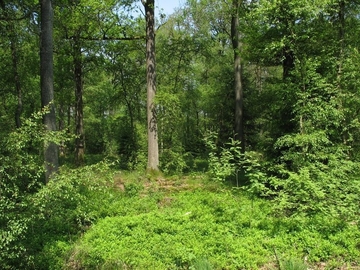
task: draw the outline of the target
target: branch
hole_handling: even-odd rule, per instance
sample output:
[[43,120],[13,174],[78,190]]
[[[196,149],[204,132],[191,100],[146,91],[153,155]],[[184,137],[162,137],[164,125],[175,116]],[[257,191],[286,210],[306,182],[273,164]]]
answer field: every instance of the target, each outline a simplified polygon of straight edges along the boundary
[[126,40],[137,40],[146,39],[146,37],[145,36],[141,36],[125,37],[110,37],[103,35],[105,36],[99,37],[89,37],[79,36],[81,37],[73,36],[69,36],[71,37],[66,36],[66,39],[76,39],[87,40],[96,41],[113,40],[119,40],[117,41]]
[[0,21],[19,21],[27,18],[30,17],[30,16],[33,11],[29,10],[31,11],[28,11],[28,13],[26,13],[21,17],[15,17],[15,18],[7,16],[1,17],[0,16]]
[[163,26],[167,23],[167,21],[163,23],[158,26],[157,25],[156,31],[157,31]]

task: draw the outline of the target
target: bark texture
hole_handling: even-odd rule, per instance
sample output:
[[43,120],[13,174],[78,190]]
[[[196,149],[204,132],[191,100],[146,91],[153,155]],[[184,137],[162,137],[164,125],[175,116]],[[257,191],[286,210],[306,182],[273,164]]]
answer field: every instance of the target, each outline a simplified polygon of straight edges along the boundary
[[[41,96],[41,101],[42,107],[49,106],[49,112],[43,116],[43,123],[48,131],[56,131],[56,122],[54,100],[53,65],[53,15],[52,0],[40,0],[41,10],[41,34],[40,57]],[[44,150],[45,172],[46,181],[49,181],[52,174],[58,170],[59,163],[58,162],[58,148],[56,144],[52,142],[45,142]]]
[[[18,65],[19,59],[17,51],[16,42],[15,38],[11,38],[10,42],[11,52],[12,58],[14,79],[17,96],[17,107],[15,113],[15,121],[17,128],[21,128],[21,116],[23,108],[22,97],[22,90],[19,73],[18,70]],[[15,36],[15,32],[13,32],[14,34]]]
[[232,12],[231,31],[231,35],[232,43],[234,54],[234,81],[235,103],[235,138],[241,142],[241,151],[245,153],[245,137],[244,132],[243,109],[243,95],[242,72],[242,67],[240,51],[241,51],[240,33],[239,28],[239,16],[240,0],[233,0],[232,7],[233,8]]
[[148,161],[147,168],[151,170],[158,170],[159,162],[158,137],[158,134],[156,112],[154,102],[156,91],[156,70],[155,66],[156,62],[155,57],[155,18],[154,14],[155,0],[141,0],[145,8],[146,20],[146,58],[147,80],[147,113],[148,135]]

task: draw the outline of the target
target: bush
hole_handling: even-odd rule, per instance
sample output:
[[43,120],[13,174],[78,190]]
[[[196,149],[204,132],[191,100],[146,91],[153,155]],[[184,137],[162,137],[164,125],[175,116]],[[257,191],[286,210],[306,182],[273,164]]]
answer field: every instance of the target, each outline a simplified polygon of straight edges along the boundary
[[68,139],[60,132],[47,132],[40,121],[46,111],[34,114],[32,118],[24,120],[22,127],[11,133],[1,141],[0,166],[0,269],[27,269],[36,265],[42,269],[49,269],[50,265],[60,265],[59,254],[66,251],[69,245],[69,238],[74,237],[85,230],[97,218],[94,212],[99,204],[104,203],[100,198],[110,182],[111,176],[111,171],[106,163],[99,164],[75,170],[71,170],[64,167],[51,180],[45,187],[44,183],[44,171],[42,151],[44,143],[51,141],[57,143]]
[[31,212],[34,218],[31,227],[31,231],[27,236],[27,243],[31,252],[34,256],[35,264],[44,269],[49,269],[53,265],[58,265],[62,261],[62,257],[69,249],[68,243],[71,239],[75,239],[88,229],[98,218],[106,198],[111,197],[111,189],[113,181],[113,174],[109,164],[105,162],[101,162],[97,164],[76,169],[69,169],[63,166],[60,171],[47,185],[42,187],[38,192],[31,197]]
[[216,140],[216,136],[213,132],[207,137],[205,138],[205,142],[209,150],[209,171],[210,175],[214,180],[219,181],[224,181],[230,177],[236,175],[237,171],[240,167],[240,163],[243,158],[241,151],[240,142],[237,141],[231,138],[226,147],[221,147],[219,150],[215,142]]
[[28,200],[29,196],[37,191],[41,186],[44,179],[44,170],[42,157],[38,149],[42,149],[42,146],[47,137],[47,135],[41,123],[42,113],[34,114],[32,118],[25,120],[22,127],[10,133],[0,141],[1,146],[0,159],[0,268],[5,269],[9,269],[15,267],[19,269],[23,268],[28,264],[31,259],[28,255],[28,250],[24,243],[26,231],[27,232],[34,217],[28,213],[30,205]]
[[340,146],[331,144],[324,132],[319,132],[311,134],[301,134],[287,135],[279,138],[275,146],[283,152],[278,164],[269,162],[267,170],[267,177],[251,178],[251,191],[264,196],[270,196],[275,202],[275,212],[287,215],[303,215],[301,214],[313,215],[321,213],[334,217],[340,217],[349,221],[354,221],[359,220],[359,198],[360,191],[359,164],[349,159],[346,154],[346,149]]
[[160,162],[161,164],[161,169],[164,173],[169,174],[176,173],[180,174],[184,172],[188,167],[187,162],[186,164],[186,159],[189,154],[183,153],[182,152],[184,151],[175,151],[171,149],[164,149],[161,154]]

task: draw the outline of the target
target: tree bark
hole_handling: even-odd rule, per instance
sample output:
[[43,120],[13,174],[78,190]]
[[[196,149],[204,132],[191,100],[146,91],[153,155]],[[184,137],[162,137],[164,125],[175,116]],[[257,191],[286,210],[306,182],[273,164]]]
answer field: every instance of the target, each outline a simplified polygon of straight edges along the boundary
[[243,95],[242,72],[242,66],[240,53],[241,47],[239,25],[239,16],[240,0],[233,0],[232,6],[233,10],[232,10],[231,33],[231,37],[234,54],[234,82],[235,104],[235,139],[241,142],[241,150],[243,154],[245,151],[245,139],[244,132],[243,109]]
[[283,79],[284,81],[291,77],[291,72],[294,70],[295,66],[295,56],[293,51],[287,46],[286,45],[283,49],[283,58],[284,58],[282,62],[283,70]]
[[339,47],[338,66],[337,77],[338,83],[338,87],[341,91],[341,79],[343,66],[343,62],[345,46],[345,2],[344,0],[340,0],[339,3],[338,19],[339,21],[339,34],[338,32],[339,38]]
[[[53,17],[52,0],[40,0],[41,12],[41,34],[40,57],[40,66],[41,94],[41,103],[43,108],[48,106],[50,111],[43,116],[43,123],[48,131],[56,131],[56,122],[54,100],[53,65]],[[49,181],[52,174],[58,170],[59,163],[58,162],[58,148],[56,144],[52,142],[45,142],[44,150],[45,172],[45,177],[47,182]]]
[[[18,102],[17,107],[15,111],[15,123],[17,128],[21,128],[21,116],[23,108],[22,97],[22,92],[20,78],[18,70],[18,64],[19,60],[17,48],[17,36],[15,28],[13,22],[9,20],[8,22],[7,20],[7,30],[9,34],[10,43],[10,47],[12,60],[13,73],[16,93],[17,95],[17,100]],[[2,1],[0,1],[0,6],[3,11],[4,11],[5,17],[6,18],[11,18],[11,15],[9,15],[6,9],[5,3]]]
[[83,85],[82,54],[81,49],[80,42],[79,38],[74,38],[73,53],[74,53],[73,58],[74,69],[75,91],[75,132],[76,136],[75,145],[75,162],[78,167],[84,163],[85,147],[85,139],[83,119]]
[[18,57],[16,45],[16,41],[12,38],[10,42],[10,43],[12,58],[13,65],[14,79],[16,91],[18,104],[15,113],[15,121],[17,128],[21,128],[21,116],[23,108],[22,97],[22,91],[20,79],[18,69]]
[[154,14],[155,0],[142,0],[145,9],[146,19],[146,59],[147,81],[147,114],[148,136],[148,161],[147,168],[150,170],[158,170],[159,162],[158,135],[157,122],[154,100],[156,92],[156,71],[155,66],[156,62],[155,57],[155,18]]

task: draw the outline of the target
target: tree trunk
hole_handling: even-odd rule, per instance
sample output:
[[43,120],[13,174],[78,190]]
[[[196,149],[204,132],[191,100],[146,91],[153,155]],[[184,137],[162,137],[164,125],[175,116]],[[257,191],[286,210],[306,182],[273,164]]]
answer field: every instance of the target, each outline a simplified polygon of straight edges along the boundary
[[17,96],[17,100],[18,102],[17,107],[15,113],[15,120],[17,128],[21,128],[21,116],[23,108],[22,97],[22,92],[20,79],[18,69],[18,57],[16,45],[16,41],[12,38],[10,42],[11,52],[12,56],[13,68],[15,85]]
[[[41,10],[41,34],[40,57],[41,100],[42,107],[49,106],[49,112],[43,116],[43,121],[47,130],[52,131],[56,131],[56,122],[54,101],[53,70],[53,17],[52,0],[40,0]],[[45,166],[45,173],[46,181],[48,182],[52,174],[58,170],[59,163],[58,162],[58,148],[56,144],[52,142],[45,142],[44,156]]]
[[345,46],[345,2],[344,0],[340,0],[339,3],[339,9],[338,13],[339,27],[338,33],[339,37],[339,46],[338,65],[337,77],[338,83],[338,87],[341,91],[341,79],[343,66],[343,62]]
[[73,58],[74,64],[74,69],[75,91],[75,133],[76,137],[75,144],[75,162],[78,167],[84,163],[85,145],[85,140],[83,120],[83,87],[82,54],[81,49],[80,42],[79,38],[75,38],[74,41],[74,48],[73,46],[74,52]]
[[[17,35],[15,31],[15,28],[12,21],[8,21],[7,27],[7,31],[9,34],[10,43],[10,47],[12,59],[12,63],[14,80],[18,103],[15,112],[15,123],[17,128],[21,128],[21,116],[23,108],[22,99],[22,92],[20,79],[18,69],[18,65],[19,59],[17,49]],[[10,16],[7,11],[6,8],[5,4],[2,0],[0,3],[1,10],[2,8],[5,15],[5,18],[10,18]]]
[[232,6],[233,10],[232,10],[231,33],[231,37],[234,54],[234,81],[235,103],[235,137],[241,144],[241,150],[244,154],[245,150],[245,138],[244,133],[243,110],[243,96],[242,73],[242,66],[240,52],[241,48],[239,26],[239,16],[240,0],[233,0]]
[[15,113],[15,123],[17,128],[21,128],[21,119],[20,119],[23,107],[22,100],[22,95],[20,78],[19,74],[18,67],[19,58],[16,46],[16,35],[15,30],[13,26],[10,26],[11,35],[10,39],[10,43],[11,55],[13,66],[15,88],[18,102]]
[[295,67],[295,57],[294,53],[290,47],[286,46],[283,49],[283,58],[284,58],[282,62],[283,70],[283,79],[284,81],[291,77],[291,71],[293,71]]
[[154,29],[155,19],[154,14],[155,0],[141,0],[145,8],[146,20],[146,52],[147,86],[147,113],[148,135],[148,161],[147,168],[151,170],[158,170],[159,162],[158,135],[157,125],[157,121],[155,109],[154,100],[156,92],[156,76],[155,63],[156,65],[155,56],[155,27]]

